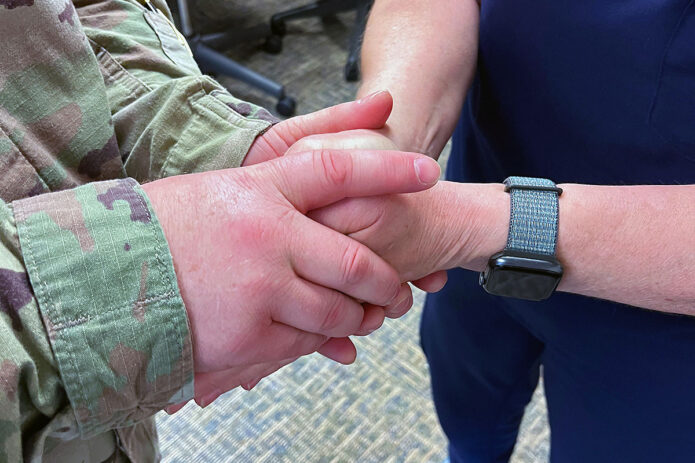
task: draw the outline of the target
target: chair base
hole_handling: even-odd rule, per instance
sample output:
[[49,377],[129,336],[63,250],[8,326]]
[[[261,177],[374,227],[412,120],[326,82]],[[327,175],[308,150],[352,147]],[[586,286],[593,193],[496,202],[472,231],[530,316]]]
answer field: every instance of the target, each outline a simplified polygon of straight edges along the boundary
[[[277,112],[283,116],[288,117],[292,116],[295,112],[296,106],[296,101],[292,98],[286,95],[284,86],[240,64],[210,47],[205,40],[205,36],[193,38],[190,42],[191,50],[202,71],[225,75],[240,80],[260,90],[277,98],[278,100],[276,107]],[[217,44],[223,38],[216,34],[210,41]]]
[[282,49],[282,40],[287,31],[286,22],[297,19],[312,17],[320,17],[325,20],[330,20],[335,14],[357,8],[357,15],[350,39],[348,57],[344,72],[346,80],[352,82],[359,80],[360,75],[359,58],[363,33],[366,25],[367,17],[374,0],[320,0],[313,3],[275,14],[271,17],[270,24],[271,33],[266,40],[266,50],[270,53],[279,53]]

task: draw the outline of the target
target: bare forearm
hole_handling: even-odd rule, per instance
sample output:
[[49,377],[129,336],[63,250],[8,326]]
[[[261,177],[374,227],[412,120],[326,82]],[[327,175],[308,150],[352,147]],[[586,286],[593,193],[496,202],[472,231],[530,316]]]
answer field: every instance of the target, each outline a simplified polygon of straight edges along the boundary
[[[660,311],[695,315],[695,186],[597,186],[568,184],[560,186],[565,190],[560,199],[560,215],[557,253],[565,272],[558,290],[600,298]],[[509,220],[509,196],[503,190],[502,185],[461,185],[459,201],[473,205],[475,217],[470,223],[476,223],[473,239],[475,251],[461,249],[462,267],[481,271],[487,257],[504,248]]]
[[394,97],[394,108],[386,128],[388,134],[401,149],[426,153],[434,157],[438,156],[454,128],[464,97],[472,79],[477,56],[479,6],[475,0],[376,0],[366,29],[362,52],[362,67],[363,81],[358,96],[363,96],[374,91],[388,89]]

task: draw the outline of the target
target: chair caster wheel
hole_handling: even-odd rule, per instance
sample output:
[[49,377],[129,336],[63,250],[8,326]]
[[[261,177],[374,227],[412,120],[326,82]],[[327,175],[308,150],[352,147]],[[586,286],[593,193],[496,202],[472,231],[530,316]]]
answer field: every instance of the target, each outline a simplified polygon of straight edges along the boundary
[[271,31],[273,35],[283,36],[286,35],[286,24],[284,21],[280,20],[275,20],[271,18],[270,25]]
[[324,25],[333,25],[338,23],[339,22],[338,17],[334,14],[330,14],[321,17],[321,20]]
[[293,98],[285,96],[280,99],[276,105],[276,109],[279,114],[285,117],[290,117],[294,115],[296,107],[296,102]]
[[360,73],[359,64],[356,60],[349,60],[345,66],[344,72],[346,81],[350,82],[354,82],[358,81],[360,77]]
[[282,51],[283,45],[282,37],[279,35],[269,35],[266,39],[263,46],[264,51],[270,54],[278,54]]

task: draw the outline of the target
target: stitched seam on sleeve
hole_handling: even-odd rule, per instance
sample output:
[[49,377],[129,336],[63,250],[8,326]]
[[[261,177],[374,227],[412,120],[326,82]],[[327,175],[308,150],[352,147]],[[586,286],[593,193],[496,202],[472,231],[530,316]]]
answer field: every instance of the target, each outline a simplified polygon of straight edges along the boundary
[[[151,219],[148,229],[150,230],[153,239],[157,246],[155,257],[159,264],[160,271],[165,275],[160,275],[160,283],[162,278],[166,279],[165,287],[169,289],[168,293],[176,294],[176,290],[171,279],[170,268],[165,263],[162,258],[162,254],[166,252],[168,256],[170,254],[166,246],[166,236],[158,236],[157,230],[161,228],[154,212],[149,206],[143,197],[145,193],[138,185],[136,193],[140,204],[146,210],[150,211]],[[184,383],[184,366],[183,362],[184,350],[186,346],[179,326],[177,330],[177,328],[170,317],[166,317],[177,337],[181,347],[179,367],[178,370],[179,382],[183,387]],[[179,294],[179,299],[181,303],[181,309],[185,311],[185,306],[181,297]],[[184,320],[187,324],[187,313],[184,313]],[[168,343],[167,345],[167,354],[169,354]],[[157,220],[157,226],[153,221]]]
[[[79,326],[91,320],[97,319],[104,315],[107,315],[117,311],[128,309],[132,306],[130,305],[116,306],[104,311],[102,311],[96,315],[90,315],[82,316],[72,319],[65,320],[59,323],[51,325],[56,332],[69,328]],[[175,294],[171,290],[170,292],[149,298],[141,300],[141,302],[146,304],[154,302],[158,302],[172,298]]]
[[[27,251],[28,267],[31,267],[32,273],[38,283],[37,300],[45,301],[50,320],[60,320],[55,326],[46,326],[49,335],[56,334],[60,331],[78,327],[86,321],[110,314],[119,310],[128,309],[130,305],[114,307],[95,316],[82,316],[68,321],[59,310],[60,305],[52,295],[45,281],[40,276],[34,250],[35,243],[33,239],[29,239],[27,243]],[[170,290],[166,293],[148,298],[148,302],[156,302],[172,298],[177,300],[177,310],[185,310],[185,305],[172,284],[172,278],[169,266],[165,264],[161,254],[166,251],[166,239],[157,235],[158,226],[151,222],[148,226],[149,234],[155,244],[155,259],[164,275],[160,273],[159,283]],[[80,389],[69,388],[70,392],[76,395],[74,403],[86,403],[88,399],[76,354],[67,344],[65,349],[61,349],[61,354],[65,354],[66,363],[58,361],[61,366],[59,371],[66,367],[65,375],[70,378],[76,378]],[[179,342],[180,349],[178,353],[178,368],[172,369],[171,376],[178,376],[180,388],[173,388],[170,380],[167,387],[168,391],[178,390],[185,386],[185,368],[191,362],[184,362],[186,345],[183,338],[182,327],[174,323],[171,317],[165,316],[166,325],[174,332]],[[90,413],[83,419],[78,421],[84,433],[88,433],[104,424],[100,419],[97,423],[89,423],[90,419],[95,417],[97,413]],[[136,191],[140,205],[153,212],[144,199],[142,189]],[[21,208],[15,217],[15,221],[22,218],[27,218]],[[167,344],[167,354],[173,363],[174,359]],[[139,408],[141,402],[136,402],[133,408]],[[187,317],[182,321],[187,324]],[[45,236],[44,230],[40,233]]]
[[[150,222],[148,229],[153,240],[156,244],[155,257],[161,269],[167,275],[160,275],[159,279],[160,283],[169,288],[171,293],[176,293],[171,285],[171,277],[166,269],[168,268],[164,263],[162,259],[163,245],[162,240],[157,234],[155,224]],[[181,347],[180,355],[182,360],[184,354],[183,350],[185,347],[180,331],[169,317],[165,317],[167,324],[176,335]],[[184,383],[184,363],[181,361],[177,370],[172,372],[178,374],[179,378],[179,382],[183,387]],[[140,205],[151,211],[142,196],[142,189],[136,192]],[[94,413],[90,413],[87,418],[92,418],[98,415]],[[135,408],[139,407],[140,403],[139,401],[133,405]],[[117,310],[123,310],[123,307],[114,309]],[[171,384],[167,389],[172,390]],[[88,429],[96,427],[92,425]],[[169,355],[169,350],[167,347],[167,352]],[[132,182],[137,183],[133,179]],[[123,181],[129,181],[127,179]]]
[[[265,122],[242,117],[235,112],[210,92],[205,91],[202,80],[198,78],[199,86],[199,90],[187,96],[186,98],[192,109],[192,118],[205,118],[209,113],[234,129],[240,130],[255,138],[266,131],[272,124],[268,127],[264,127]],[[177,142],[169,151],[163,163],[159,176],[164,177],[167,175],[173,155],[179,145],[179,141],[186,139],[186,131],[184,131]],[[234,116],[233,120],[226,119],[200,102],[206,95],[211,97],[210,103],[215,104],[226,113]],[[187,127],[191,127],[190,123]],[[249,127],[251,125],[256,127]]]
[[[186,131],[184,131],[179,138],[175,144],[169,149],[163,162],[159,174],[159,178],[164,178],[166,175],[172,154],[174,152],[180,141],[180,140],[185,139],[185,135]],[[202,82],[200,78],[196,78],[197,90],[189,94],[186,91],[186,100],[192,107],[192,102],[191,98],[201,92],[205,93],[203,87]],[[187,127],[191,125],[188,123]]]
[[[152,89],[149,85],[125,69],[119,61],[110,54],[106,48],[91,38],[87,39],[99,50],[96,54],[98,59],[100,54],[105,57],[109,64],[117,68],[120,73],[133,83],[135,83],[143,87],[146,91],[151,91]],[[109,80],[116,82],[115,78],[116,74],[109,74]],[[103,61],[97,59],[100,63]]]
[[[211,100],[218,104],[221,109],[226,113],[234,116],[234,120],[232,121],[225,119],[225,121],[232,125],[241,129],[255,131],[267,130],[273,124],[270,122],[243,116],[233,110],[215,94],[223,91],[219,90],[213,90],[212,92],[204,92],[213,99]],[[248,127],[249,124],[255,127]],[[202,106],[198,101],[197,104]],[[211,109],[205,108],[209,111]]]
[[[41,297],[37,297],[37,303],[41,309],[41,302],[46,301],[49,316],[56,316],[57,319],[61,319],[58,309],[48,289],[46,282],[41,278],[36,261],[34,251],[34,241],[30,239],[27,248],[27,256],[31,266],[32,274],[35,277],[39,287],[37,292],[41,292]],[[78,399],[84,397],[84,384],[81,377],[74,354],[70,349],[67,349],[67,356],[69,360],[71,372],[65,372],[76,377],[80,387],[76,393],[78,394]],[[50,327],[46,326],[48,332],[49,338],[53,338],[55,334],[54,330]],[[56,355],[58,354],[52,341],[51,345]],[[62,366],[59,370],[62,377]],[[61,363],[58,359],[59,367]],[[21,215],[24,216],[23,210]],[[65,378],[62,379],[65,383]]]
[[27,156],[25,152],[21,149],[19,145],[12,140],[6,130],[3,128],[2,121],[0,121],[0,133],[3,134],[10,143],[12,147],[14,147],[27,164],[33,169],[38,179],[39,179],[43,186],[45,186],[47,190],[50,190],[47,183],[41,175],[40,176],[39,170],[35,164],[36,160],[33,160],[31,156]]

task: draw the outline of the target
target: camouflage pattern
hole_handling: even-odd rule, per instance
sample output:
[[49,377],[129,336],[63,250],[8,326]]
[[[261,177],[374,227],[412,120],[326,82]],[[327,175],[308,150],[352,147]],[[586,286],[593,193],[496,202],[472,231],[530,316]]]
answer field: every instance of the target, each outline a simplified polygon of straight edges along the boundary
[[0,461],[153,461],[158,459],[156,433],[151,416],[164,407],[193,397],[193,365],[189,330],[170,255],[162,230],[139,183],[181,173],[239,166],[254,139],[275,121],[265,110],[234,98],[212,79],[201,75],[184,43],[170,24],[170,14],[161,0],[150,5],[131,0],[0,0],[0,249]]

